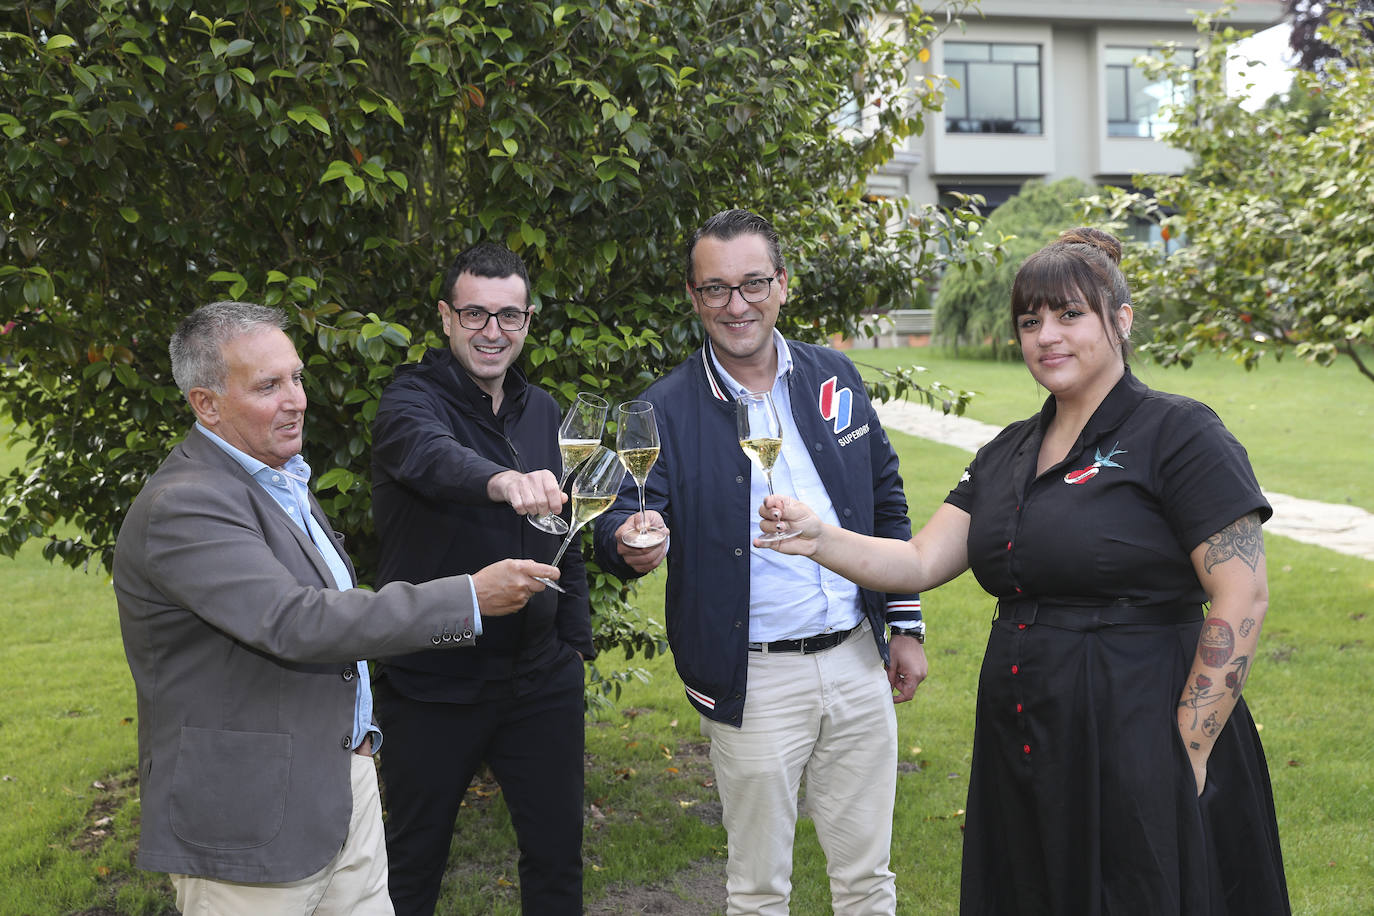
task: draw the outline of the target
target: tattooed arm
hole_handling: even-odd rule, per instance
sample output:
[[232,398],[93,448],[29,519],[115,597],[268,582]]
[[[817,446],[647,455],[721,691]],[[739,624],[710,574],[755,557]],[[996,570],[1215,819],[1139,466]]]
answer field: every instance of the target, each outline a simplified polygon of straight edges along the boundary
[[1191,552],[1192,563],[1210,602],[1210,611],[1201,631],[1197,652],[1178,706],[1178,726],[1193,765],[1199,796],[1205,786],[1207,761],[1216,739],[1235,706],[1250,670],[1268,600],[1266,568],[1261,524],[1257,512],[1242,517],[1210,537]]

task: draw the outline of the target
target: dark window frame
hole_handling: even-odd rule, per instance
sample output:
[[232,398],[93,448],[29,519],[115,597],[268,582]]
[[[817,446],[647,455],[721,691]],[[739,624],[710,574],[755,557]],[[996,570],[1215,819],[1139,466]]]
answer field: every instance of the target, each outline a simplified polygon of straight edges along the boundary
[[[964,104],[964,117],[950,115],[946,104],[945,130],[947,134],[1006,134],[1032,136],[1044,136],[1044,46],[1037,42],[977,41],[945,41],[945,70],[947,75],[958,81]],[[1012,118],[994,118],[971,115],[968,109],[969,91],[969,67],[971,63],[991,66],[998,65],[1011,67],[1011,98]],[[1035,61],[994,60],[992,49],[996,46],[1031,48],[1035,49]],[[971,47],[980,45],[987,50],[983,60],[949,60],[949,46]],[[1034,79],[1036,109],[1034,113],[1022,111],[1021,101],[1023,85],[1026,79]]]
[[[1131,62],[1123,63],[1104,61],[1103,90],[1106,103],[1106,136],[1111,139],[1160,139],[1156,132],[1156,120],[1147,118],[1143,120],[1145,133],[1139,132],[1142,119],[1130,117],[1133,79],[1141,90],[1157,81],[1149,81],[1144,72],[1134,63],[1134,59],[1142,56],[1157,57],[1160,49],[1151,47],[1126,44],[1109,44],[1104,46],[1104,52],[1117,51],[1133,52]],[[1124,119],[1113,119],[1111,92],[1112,83],[1111,76],[1114,71],[1122,73],[1122,89],[1123,97],[1116,100],[1128,116]],[[1175,105],[1188,100],[1179,98],[1180,87],[1172,86],[1170,103]],[[1189,55],[1195,59],[1195,52],[1185,48],[1175,52]]]

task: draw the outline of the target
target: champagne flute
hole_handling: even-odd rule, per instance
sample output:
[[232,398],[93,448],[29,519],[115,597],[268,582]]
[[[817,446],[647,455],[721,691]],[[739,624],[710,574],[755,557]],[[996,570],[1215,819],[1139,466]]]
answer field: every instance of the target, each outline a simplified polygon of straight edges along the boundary
[[653,405],[647,401],[635,400],[623,403],[617,409],[617,425],[616,446],[619,458],[637,485],[640,509],[638,526],[622,535],[621,539],[626,545],[637,548],[647,548],[661,543],[667,536],[666,530],[659,526],[648,526],[645,514],[645,483],[650,470],[658,458],[660,446]]
[[[764,474],[769,494],[775,495],[771,478],[772,470],[781,452],[782,440],[782,428],[770,391],[743,393],[736,400],[737,429],[741,448]],[[774,542],[784,540],[797,535],[800,531],[785,531],[760,535],[757,539],[764,542]]]
[[[569,476],[599,447],[609,404],[597,395],[586,392],[579,392],[560,425],[558,441],[562,466],[560,489],[566,486]],[[529,517],[529,523],[546,532],[560,535],[568,532],[568,525],[558,514],[552,513],[537,518]]]
[[[550,564],[557,567],[575,535],[584,525],[604,512],[615,502],[626,471],[617,454],[601,446],[597,445],[574,479],[572,490],[572,522],[563,542]],[[558,588],[557,584],[551,580],[539,576],[535,578],[551,587]]]

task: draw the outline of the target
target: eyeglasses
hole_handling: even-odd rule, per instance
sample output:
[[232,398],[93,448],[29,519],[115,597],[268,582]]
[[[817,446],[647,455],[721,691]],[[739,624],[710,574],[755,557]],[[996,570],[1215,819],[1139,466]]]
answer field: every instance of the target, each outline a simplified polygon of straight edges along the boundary
[[473,306],[456,308],[450,303],[446,303],[451,311],[455,314],[461,327],[470,330],[484,330],[491,319],[495,318],[499,329],[510,332],[518,331],[524,328],[528,320],[530,311],[511,308],[504,308],[496,312]]
[[722,308],[729,304],[734,292],[738,291],[744,302],[751,304],[760,302],[768,298],[771,292],[771,285],[778,275],[776,270],[772,276],[751,278],[738,285],[731,285],[712,283],[691,286],[693,290],[701,295],[704,304],[711,308]]

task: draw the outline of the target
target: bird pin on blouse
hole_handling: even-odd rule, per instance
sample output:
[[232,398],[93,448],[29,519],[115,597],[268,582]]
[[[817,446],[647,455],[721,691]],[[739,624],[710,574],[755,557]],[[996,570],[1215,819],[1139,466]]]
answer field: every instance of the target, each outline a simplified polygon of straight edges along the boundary
[[1119,454],[1125,454],[1126,450],[1119,449],[1119,440],[1104,457],[1099,448],[1094,451],[1095,461],[1090,466],[1067,473],[1064,478],[1065,483],[1073,485],[1084,483],[1097,475],[1102,467],[1122,468],[1124,466],[1110,459]]

